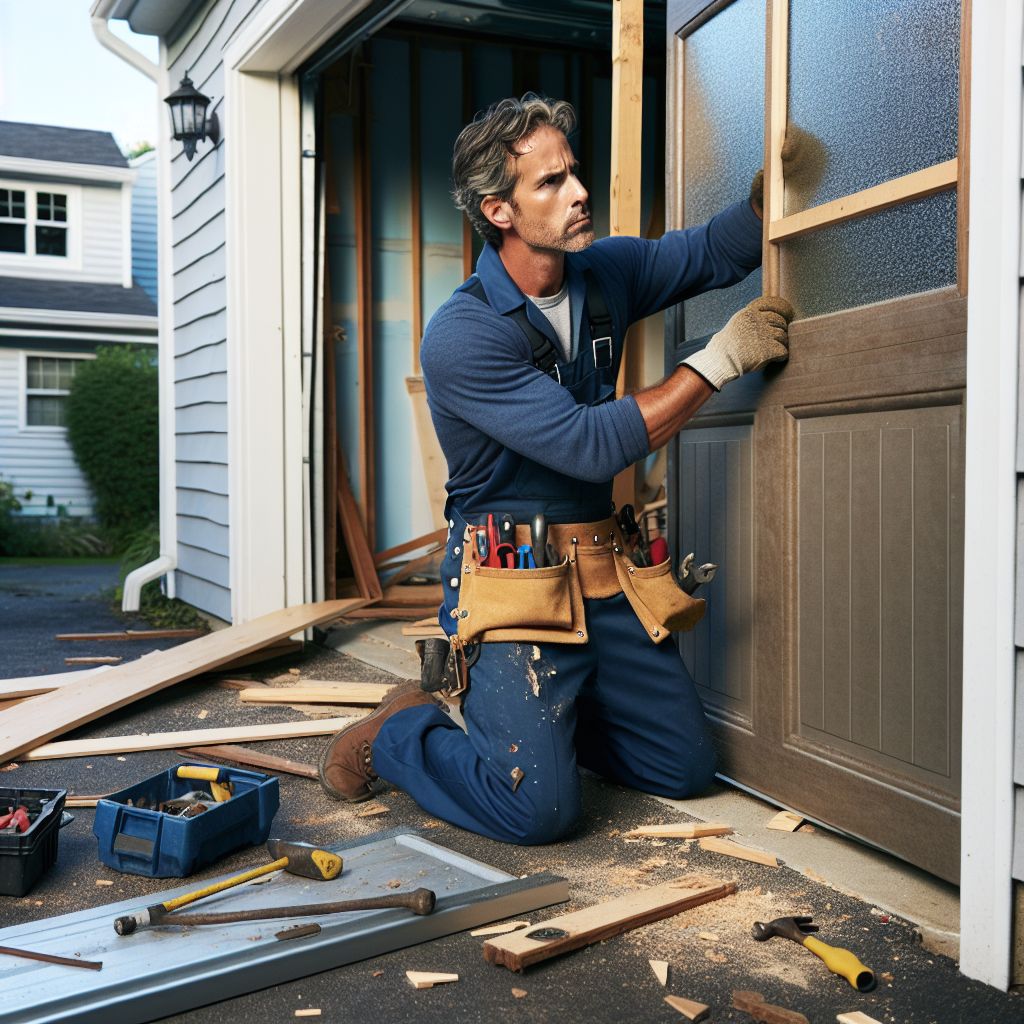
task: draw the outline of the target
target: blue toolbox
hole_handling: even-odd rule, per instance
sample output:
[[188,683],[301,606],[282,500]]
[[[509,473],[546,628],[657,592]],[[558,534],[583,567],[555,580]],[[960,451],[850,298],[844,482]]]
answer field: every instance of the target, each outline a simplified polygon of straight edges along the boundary
[[99,844],[99,857],[103,864],[122,872],[157,877],[183,877],[241,847],[265,843],[279,805],[279,779],[258,772],[209,765],[181,764],[98,801],[93,828]]

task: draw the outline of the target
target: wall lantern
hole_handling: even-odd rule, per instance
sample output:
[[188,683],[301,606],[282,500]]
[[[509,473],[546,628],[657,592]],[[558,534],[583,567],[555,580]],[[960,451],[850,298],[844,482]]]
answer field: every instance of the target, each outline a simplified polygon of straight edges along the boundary
[[206,112],[211,99],[197,91],[187,74],[182,80],[178,89],[165,99],[170,108],[174,140],[182,142],[187,160],[192,161],[198,142],[208,139],[215,145],[219,142],[220,136],[218,120],[215,112],[207,119]]

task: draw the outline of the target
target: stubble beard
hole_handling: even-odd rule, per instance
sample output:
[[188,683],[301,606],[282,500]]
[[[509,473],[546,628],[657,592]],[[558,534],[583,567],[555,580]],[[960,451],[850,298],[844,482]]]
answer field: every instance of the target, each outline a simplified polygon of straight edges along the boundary
[[[575,223],[559,231],[553,230],[548,224],[533,224],[528,222],[517,225],[518,234],[532,249],[573,253],[582,252],[595,241],[595,234],[592,223],[585,228],[579,228]],[[514,202],[513,209],[520,212]]]

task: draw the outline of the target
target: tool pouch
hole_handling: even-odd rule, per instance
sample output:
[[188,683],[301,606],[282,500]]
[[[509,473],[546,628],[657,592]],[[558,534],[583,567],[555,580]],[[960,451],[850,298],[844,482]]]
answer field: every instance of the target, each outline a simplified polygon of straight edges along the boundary
[[431,637],[417,640],[415,645],[421,661],[421,689],[431,694],[448,688],[454,677],[454,672],[450,665],[451,651],[449,640],[445,637]]
[[705,614],[706,601],[691,596],[682,590],[672,573],[670,559],[650,567],[636,566],[621,550],[616,552],[615,563],[621,587],[640,622],[655,643],[660,643],[673,632],[692,630]]
[[566,558],[561,564],[537,569],[500,569],[481,565],[475,557],[473,543],[466,542],[464,551],[458,608],[451,611],[457,622],[457,636],[463,643],[478,642],[514,641],[536,643],[585,643],[587,639],[583,601],[575,557]]

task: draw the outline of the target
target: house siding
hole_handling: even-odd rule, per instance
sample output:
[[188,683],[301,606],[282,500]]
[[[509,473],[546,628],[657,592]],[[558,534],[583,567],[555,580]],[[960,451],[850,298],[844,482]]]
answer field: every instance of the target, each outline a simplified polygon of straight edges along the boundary
[[[177,479],[177,593],[183,599],[225,620],[230,620],[228,418],[224,149],[201,143],[191,163],[177,146],[171,161],[175,428],[175,459]],[[212,0],[199,9],[189,25],[176,38],[168,50],[170,78],[176,82],[187,73],[200,91],[213,98],[210,111],[219,117],[223,133],[230,131],[229,112],[224,109],[223,51],[264,0]]]
[[93,497],[86,481],[78,467],[64,431],[41,432],[21,429],[19,408],[22,385],[22,349],[0,347],[0,477],[13,484],[16,496],[22,505],[22,515],[55,515],[59,507],[76,516],[92,515]]
[[132,194],[131,214],[132,272],[133,278],[156,303],[158,296],[157,237],[157,162],[155,152],[149,152],[131,163],[137,175]]

